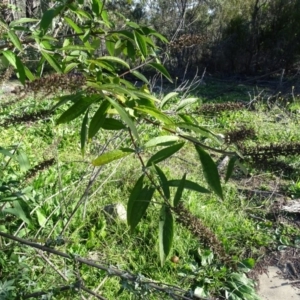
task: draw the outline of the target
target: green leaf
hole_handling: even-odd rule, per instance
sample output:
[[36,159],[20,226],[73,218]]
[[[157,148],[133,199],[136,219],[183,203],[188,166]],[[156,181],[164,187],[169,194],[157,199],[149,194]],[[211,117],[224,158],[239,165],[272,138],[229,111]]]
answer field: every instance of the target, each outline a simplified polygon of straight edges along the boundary
[[43,213],[42,213],[40,209],[37,209],[36,212],[38,222],[40,227],[44,228],[46,224],[47,220],[47,219]]
[[127,213],[130,212],[129,218],[128,216],[127,218],[128,224],[130,227],[132,233],[142,218],[145,214],[148,207],[150,203],[155,190],[156,189],[151,187],[147,186],[140,191],[140,192],[136,198],[129,203],[130,201],[128,203],[128,208]]
[[100,127],[106,130],[121,130],[126,129],[126,126],[119,120],[112,118],[105,118],[104,123]]
[[93,50],[95,49],[91,46],[87,47],[88,46],[76,45],[67,45],[69,46],[65,46],[60,49],[60,50],[64,51],[66,50],[75,51],[73,50],[86,51],[84,50],[89,51]]
[[163,108],[168,102],[170,100],[178,95],[180,93],[174,92],[170,92],[172,93],[168,93],[162,100],[160,106],[162,110]]
[[9,50],[5,50],[7,51],[3,51],[2,53],[4,56],[9,62],[17,71],[19,76],[19,79],[22,84],[25,84],[26,74],[26,72],[23,64],[19,57],[16,54]]
[[196,150],[198,154],[202,165],[204,176],[211,189],[223,200],[223,194],[221,185],[220,181],[220,177],[216,165],[208,153],[205,152],[202,148],[197,145],[195,145]]
[[158,146],[165,146],[170,144],[171,143],[177,142],[179,139],[180,138],[174,135],[175,136],[162,136],[156,137],[148,141],[144,146],[146,148],[148,148]]
[[105,40],[106,48],[110,55],[113,56],[114,56],[115,48],[115,41],[111,41],[113,40],[109,37],[108,36]]
[[225,179],[225,182],[227,182],[231,176],[234,169],[235,162],[236,162],[238,158],[236,156],[232,156],[234,157],[231,157],[228,163]]
[[170,191],[167,178],[166,177],[162,170],[156,165],[155,164],[155,168],[157,173],[159,177],[160,185],[164,193],[165,198],[168,200],[170,199]]
[[118,112],[122,120],[128,125],[136,139],[137,139],[138,143],[140,143],[140,139],[136,128],[133,122],[128,114],[117,102],[112,99],[107,97],[107,99],[114,107]]
[[110,104],[109,103],[106,99],[100,106],[98,110],[96,112],[91,120],[89,127],[88,136],[89,139],[93,138],[99,130],[105,121],[105,115],[108,108]]
[[122,148],[120,149],[111,151],[103,154],[99,156],[94,160],[92,162],[93,165],[96,166],[100,166],[122,158],[131,154],[135,151],[129,148]]
[[[184,188],[187,189],[198,192],[203,193],[209,193],[211,192],[207,189],[203,187],[202,187],[196,183],[185,179]],[[169,180],[168,182],[169,186],[175,187],[179,187],[180,186],[181,180]]]
[[31,222],[28,218],[21,205],[20,204],[19,200],[13,202],[13,207],[3,209],[2,212],[5,214],[11,214],[22,220],[24,222],[29,225],[31,224]]
[[129,227],[134,216],[132,216],[132,208],[134,205],[136,201],[142,190],[143,185],[143,181],[145,176],[144,174],[142,175],[141,175],[135,184],[131,192],[127,205],[127,223]]
[[148,167],[152,165],[152,164],[156,164],[166,159],[181,149],[185,143],[183,142],[170,146],[165,148],[159,151],[152,156],[148,161],[146,166]]
[[197,125],[198,123],[196,119],[189,115],[183,114],[178,114],[179,117],[186,123],[194,125]]
[[26,172],[29,168],[30,170],[30,164],[27,156],[25,152],[18,150],[17,153],[17,159],[19,163],[20,169],[22,172]]
[[10,39],[16,48],[20,51],[24,50],[23,49],[22,45],[18,37],[15,33],[14,31],[10,30],[11,31],[7,31],[9,32],[7,33]]
[[148,53],[147,50],[147,46],[146,42],[144,38],[141,34],[136,31],[133,32],[135,41],[137,46],[141,53],[144,59],[146,58]]
[[88,107],[94,102],[98,100],[100,97],[96,95],[93,96],[82,98],[79,100],[60,116],[56,123],[59,124],[70,122],[72,120],[76,118],[80,115],[85,112]]
[[161,264],[161,266],[163,266],[165,262],[166,258],[170,252],[172,246],[173,240],[174,230],[174,226],[173,217],[170,208],[164,205],[163,205],[160,212],[159,231],[159,249]]
[[173,200],[174,207],[178,206],[179,203],[182,197],[182,194],[185,187],[186,175],[186,173],[185,173],[179,183],[179,185],[177,189],[176,193],[174,197],[174,202]]
[[173,82],[170,75],[163,65],[162,65],[158,63],[153,63],[155,62],[147,64],[152,67],[158,71],[162,74],[172,83],[173,83]]
[[137,71],[130,71],[130,73],[134,75],[136,77],[142,81],[147,84],[149,84],[149,81],[148,80],[144,75]]
[[9,27],[11,27],[11,28],[15,26],[15,25],[27,23],[35,22],[35,23],[39,21],[39,19],[29,18],[20,18],[20,19],[12,21],[11,23],[10,21]]
[[63,72],[65,74],[69,73],[69,72],[78,66],[78,63],[71,63],[67,65],[66,65]]
[[42,55],[47,61],[50,65],[57,73],[61,74],[63,73],[60,66],[56,60],[53,55],[50,55],[46,52],[42,50],[41,49],[41,53]]
[[130,67],[128,63],[127,63],[123,60],[117,57],[111,56],[103,56],[99,58],[96,60],[101,61],[108,61],[120,64],[124,66],[128,69],[130,69]]
[[44,12],[44,13],[41,20],[40,25],[40,27],[42,35],[44,35],[48,29],[50,25],[51,23],[52,25],[52,21],[57,15],[57,10],[51,9]]
[[92,0],[92,10],[94,14],[98,17],[100,16],[101,8],[102,8],[102,4],[100,0]]
[[83,157],[85,153],[85,147],[87,139],[88,125],[88,110],[87,110],[84,118],[82,123],[80,135],[81,143],[81,151]]
[[89,42],[85,40],[84,33],[84,31],[71,19],[67,17],[64,17],[65,20],[71,28],[73,28],[74,31],[78,34],[79,34],[79,38],[83,41],[84,45],[88,48],[92,48]]
[[199,126],[195,124],[185,123],[176,123],[175,125],[180,128],[183,129],[189,130],[199,134],[203,136],[213,138],[218,141],[217,136],[212,132],[206,128]]
[[166,115],[159,110],[153,107],[139,106],[140,107],[135,107],[135,109],[142,112],[147,114],[164,123],[165,124],[173,124],[173,123],[172,119],[171,119]]
[[186,98],[188,99],[184,99],[181,101],[176,109],[176,111],[178,111],[182,109],[188,105],[192,104],[200,100],[198,99],[200,98]]

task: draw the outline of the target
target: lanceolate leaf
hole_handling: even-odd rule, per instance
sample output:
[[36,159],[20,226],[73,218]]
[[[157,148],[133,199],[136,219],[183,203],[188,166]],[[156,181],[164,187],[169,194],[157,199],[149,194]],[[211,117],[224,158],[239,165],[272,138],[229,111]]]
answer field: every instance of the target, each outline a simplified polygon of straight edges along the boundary
[[41,49],[41,53],[43,57],[44,57],[54,70],[60,74],[62,73],[61,67],[60,66],[56,60],[52,55],[50,55],[46,52],[42,50]]
[[166,146],[170,144],[170,143],[174,143],[178,141],[179,139],[179,137],[175,136],[162,136],[156,137],[148,141],[144,146],[144,147],[148,148],[158,146]]
[[141,80],[147,84],[149,83],[148,79],[142,74],[140,72],[136,71],[131,71],[130,73],[137,77],[137,78]]
[[111,151],[103,154],[99,156],[94,160],[92,162],[93,165],[96,166],[100,166],[122,158],[131,154],[135,151],[129,148],[122,148],[120,149]]
[[154,68],[162,74],[163,74],[172,84],[173,82],[170,75],[163,65],[159,64],[160,63],[156,63],[152,62],[154,63],[149,63],[148,65]]
[[[2,213],[7,214],[11,214],[17,217],[27,224],[31,224],[31,222],[26,213],[20,204],[21,200],[18,200],[13,202],[13,207],[7,208],[2,210]],[[24,206],[28,204],[24,203],[23,202]]]
[[82,123],[80,136],[81,140],[81,150],[83,157],[85,152],[85,147],[87,139],[88,123],[88,109],[87,111],[84,118]]
[[216,165],[208,153],[205,152],[202,148],[197,145],[195,145],[196,150],[198,154],[202,165],[204,176],[211,189],[223,200],[223,194],[221,185],[220,181],[220,177]]
[[95,135],[99,130],[105,121],[105,114],[110,104],[109,103],[106,99],[100,106],[99,108],[96,112],[91,120],[89,127],[88,136],[89,139],[93,138]]
[[23,64],[19,57],[16,54],[9,50],[5,50],[7,51],[3,51],[2,53],[12,66],[18,71],[19,79],[23,85],[24,83],[25,85],[26,73],[26,72]]
[[131,217],[132,215],[131,210],[132,212],[132,208],[137,198],[140,194],[143,186],[143,181],[145,176],[144,174],[140,176],[132,190],[127,204],[127,223],[130,227],[132,217]]
[[178,111],[189,105],[194,103],[200,100],[197,98],[188,98],[183,100],[179,103],[179,104],[176,110],[177,111]]
[[227,182],[231,176],[234,169],[235,162],[236,162],[238,158],[236,156],[232,156],[234,157],[231,157],[228,164],[225,178],[225,182]]
[[174,226],[173,217],[170,208],[164,205],[163,205],[160,212],[159,231],[159,249],[161,264],[163,266],[165,262],[166,258],[170,252],[172,246],[173,240],[174,230]]
[[168,200],[170,199],[170,191],[167,178],[166,177],[162,170],[156,165],[155,164],[155,168],[159,177],[160,185],[164,193],[165,198]]
[[178,93],[176,92],[170,92],[172,93],[168,93],[162,100],[160,106],[162,110],[163,108],[168,102],[170,100],[178,95]]
[[49,10],[47,10],[43,15],[40,24],[40,28],[42,31],[43,35],[44,35],[52,22],[52,20],[56,17],[57,13],[56,10],[52,9]]
[[139,136],[136,128],[133,122],[126,111],[120,106],[117,102],[110,98],[107,98],[107,99],[114,107],[118,112],[121,118],[128,126],[131,130],[133,134],[137,140],[139,143],[140,141]]
[[127,217],[128,224],[130,227],[132,232],[138,224],[144,215],[149,205],[155,190],[155,188],[147,186],[145,186],[140,192],[136,198],[129,204],[128,202],[128,207],[130,207],[130,213],[129,217]]
[[167,115],[166,115],[161,112],[155,108],[151,107],[140,106],[135,108],[137,110],[145,113],[148,114],[158,120],[164,123],[165,124],[173,124],[172,118],[171,120]]
[[123,60],[117,57],[111,56],[103,56],[97,59],[100,61],[108,61],[120,64],[129,69],[130,69],[130,66]]
[[11,31],[7,31],[9,32],[7,33],[10,39],[16,48],[20,51],[22,51],[23,47],[22,49],[22,45],[18,37],[13,30],[9,30]]
[[156,164],[166,159],[181,149],[185,143],[183,142],[170,146],[165,148],[159,151],[150,158],[147,163],[147,166],[151,166],[151,164]]
[[66,111],[60,116],[56,123],[59,124],[65,123],[70,121],[76,118],[83,113],[84,113],[89,106],[98,99],[99,99],[99,96],[92,96],[88,97],[82,98],[79,100]]
[[102,128],[106,130],[119,130],[126,129],[126,126],[119,120],[112,118],[105,118],[105,120],[101,127]]
[[82,29],[71,19],[67,17],[64,17],[65,21],[68,23],[71,28],[73,28],[76,33],[79,34],[79,38],[81,39],[86,47],[91,48],[91,46],[89,42],[85,40],[83,33],[84,33]]
[[[211,192],[207,189],[201,186],[194,182],[187,180],[185,180],[184,184],[184,188],[187,189],[198,192],[203,193],[209,193]],[[168,182],[169,186],[174,187],[179,187],[181,183],[181,180],[169,180]]]
[[174,205],[175,208],[179,203],[182,197],[182,195],[185,185],[186,177],[186,173],[185,173],[182,179],[181,179],[175,195],[173,203]]
[[144,58],[147,57],[147,45],[143,36],[136,31],[134,31],[134,35],[135,41],[140,51]]

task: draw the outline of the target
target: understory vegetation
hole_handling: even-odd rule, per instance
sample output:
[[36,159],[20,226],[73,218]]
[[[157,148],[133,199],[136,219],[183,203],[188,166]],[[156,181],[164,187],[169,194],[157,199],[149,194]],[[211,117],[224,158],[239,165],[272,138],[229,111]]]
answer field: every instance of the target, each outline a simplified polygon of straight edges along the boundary
[[[222,80],[204,72],[191,78],[179,78],[165,68],[160,45],[169,43],[166,38],[147,24],[127,19],[105,1],[56,1],[38,18],[0,19],[0,56],[5,68],[1,73],[2,90],[0,94],[0,203],[0,299],[203,299],[258,300],[256,279],[264,270],[266,259],[275,251],[300,248],[299,211],[290,205],[300,200],[300,137],[299,126],[300,98],[294,85],[282,92],[277,88],[294,81],[296,77],[282,72],[276,73],[269,81],[277,87]],[[5,86],[14,75],[20,81],[8,93]]]

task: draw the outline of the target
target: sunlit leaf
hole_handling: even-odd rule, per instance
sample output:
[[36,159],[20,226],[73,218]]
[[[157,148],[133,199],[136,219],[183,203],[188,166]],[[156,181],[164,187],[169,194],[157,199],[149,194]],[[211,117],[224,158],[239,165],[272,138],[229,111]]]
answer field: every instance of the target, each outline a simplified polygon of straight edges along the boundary
[[135,108],[135,109],[141,112],[143,112],[147,114],[164,123],[165,124],[172,124],[173,122],[171,118],[170,118],[159,110],[153,107],[152,107],[139,106]]
[[197,145],[195,145],[195,147],[200,159],[203,171],[204,176],[211,189],[223,200],[223,194],[221,185],[220,181],[220,177],[216,165],[208,153],[205,152],[202,148]]
[[92,162],[93,165],[96,166],[100,166],[122,158],[131,154],[135,151],[129,148],[122,148],[120,149],[111,151],[103,154],[99,156],[94,160]]
[[121,118],[128,126],[131,130],[133,134],[139,143],[140,141],[140,140],[136,127],[126,111],[120,106],[117,102],[110,98],[107,98],[107,99],[114,107],[118,112]]
[[44,228],[46,224],[47,220],[47,219],[43,213],[42,213],[40,209],[37,209],[36,212],[38,222],[40,227]]
[[149,84],[149,81],[148,80],[144,75],[137,71],[131,71],[130,73],[132,74],[142,81],[147,84]]
[[24,50],[23,49],[22,45],[18,37],[13,30],[9,30],[8,33],[7,33],[14,46],[20,51]]
[[199,102],[199,98],[189,98],[185,99],[181,101],[180,102],[177,108],[176,107],[176,111],[178,111],[184,108],[189,105],[197,102],[198,100]]
[[151,164],[156,164],[168,158],[181,149],[185,143],[183,142],[170,146],[165,148],[161,150],[156,153],[148,160],[147,165],[147,166],[151,166]]
[[9,62],[17,71],[19,76],[19,79],[22,84],[25,84],[26,74],[26,72],[23,64],[19,57],[16,54],[9,50],[5,50],[7,51],[3,51],[2,53],[4,56]]
[[162,136],[156,137],[150,140],[146,143],[145,143],[144,147],[147,148],[158,146],[165,146],[170,144],[171,143],[177,142],[179,139],[179,137],[175,136]]
[[63,73],[61,68],[59,64],[56,60],[53,55],[49,55],[46,51],[42,50],[41,51],[42,56],[47,60],[47,61],[50,65],[56,72],[60,74]]
[[141,34],[136,31],[133,31],[134,35],[135,41],[138,47],[138,48],[143,56],[145,58],[146,58],[148,53],[147,50],[147,46],[144,38]]
[[99,61],[108,61],[120,64],[129,69],[130,69],[130,67],[128,63],[127,63],[123,60],[117,57],[111,56],[103,56],[96,59]]
[[165,262],[166,258],[170,252],[172,246],[173,240],[174,230],[174,226],[173,217],[170,208],[164,205],[163,205],[160,212],[159,229],[159,249],[161,264],[163,266]]
[[175,195],[174,198],[173,203],[175,208],[178,205],[182,197],[182,194],[185,187],[186,175],[186,173],[185,173],[180,181]]
[[30,164],[27,156],[25,152],[20,150],[18,150],[17,153],[17,159],[19,163],[20,169],[22,172],[26,172],[29,168],[30,170]]
[[176,92],[170,92],[172,93],[168,93],[162,100],[160,106],[162,110],[163,108],[170,100],[178,95],[178,93]]

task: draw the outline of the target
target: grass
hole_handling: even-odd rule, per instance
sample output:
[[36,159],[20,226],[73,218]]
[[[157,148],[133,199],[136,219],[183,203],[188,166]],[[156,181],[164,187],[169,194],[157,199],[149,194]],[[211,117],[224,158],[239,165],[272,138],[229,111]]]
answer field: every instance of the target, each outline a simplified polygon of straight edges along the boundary
[[[176,255],[180,260],[174,264],[169,258],[164,267],[160,266],[158,248],[159,194],[154,196],[155,200],[134,233],[130,233],[127,225],[119,220],[109,224],[103,211],[105,206],[114,203],[122,203],[125,207],[132,188],[142,171],[139,161],[133,156],[103,167],[94,179],[95,170],[90,163],[106,146],[114,148],[118,145],[126,146],[127,138],[125,133],[100,133],[87,148],[85,157],[81,157],[79,138],[80,122],[75,121],[67,125],[54,126],[59,112],[45,120],[9,125],[0,132],[1,147],[6,148],[14,144],[25,153],[32,168],[47,159],[54,158],[54,163],[37,172],[32,178],[26,178],[26,172],[21,170],[17,163],[2,157],[3,177],[20,180],[19,187],[28,189],[28,203],[33,222],[28,226],[12,216],[8,222],[8,215],[1,217],[1,229],[28,239],[55,239],[65,227],[63,237],[70,241],[57,249],[97,261],[108,266],[116,266],[120,269],[161,282],[178,286],[185,290],[198,287],[198,294],[225,297],[226,292],[233,293],[234,273],[224,266],[216,256],[200,241],[181,225],[177,223],[171,257]],[[300,192],[298,172],[300,161],[299,156],[278,158],[296,170],[288,175],[281,170],[260,169],[248,159],[243,163],[249,171],[248,175],[243,174],[239,168],[235,168],[232,179],[223,184],[225,201],[221,202],[214,194],[202,194],[184,190],[183,201],[186,208],[212,230],[234,262],[258,260],[270,251],[275,250],[283,241],[292,242],[300,235],[300,230],[288,223],[279,224],[269,215],[275,200],[271,197],[261,197],[250,192],[255,190],[280,193],[297,198]],[[139,296],[148,299],[159,299],[160,295],[149,293],[139,287],[138,282],[131,284],[100,270],[83,265],[74,266],[71,261],[50,255],[50,259],[63,276],[58,273],[41,253],[27,247],[12,244],[4,247],[0,257],[0,263],[3,269],[0,281],[15,279],[13,286],[19,291],[31,292],[53,288],[74,281],[78,272],[88,288],[94,290],[99,286],[99,293],[108,299],[135,299]],[[292,103],[276,101],[270,104],[260,100],[255,103],[255,110],[228,111],[208,116],[195,114],[198,123],[218,133],[224,134],[242,126],[253,127],[256,137],[245,142],[247,146],[262,144],[300,141],[298,108],[300,99],[291,98]],[[178,179],[187,171],[187,178],[207,187],[193,145],[188,145],[173,157],[159,164],[166,170],[167,179]],[[18,103],[0,107],[0,123],[13,116],[50,108],[53,104],[51,98],[39,100],[27,98]],[[141,125],[140,129],[146,139],[154,137],[159,129],[150,130]],[[220,85],[205,86],[206,94],[212,95]],[[89,196],[84,199],[73,217],[72,213],[85,192]],[[222,102],[236,97],[236,92],[217,99]],[[67,299],[64,293],[56,295],[53,299]],[[212,154],[215,161],[223,160],[223,156]],[[192,114],[197,106],[191,106],[185,111]],[[216,141],[204,140],[208,145],[217,146]],[[245,94],[247,87],[238,87]],[[72,298],[79,299],[80,295],[75,293]],[[151,153],[144,153],[143,157],[149,157]],[[87,191],[87,187],[92,180],[91,188]]]

